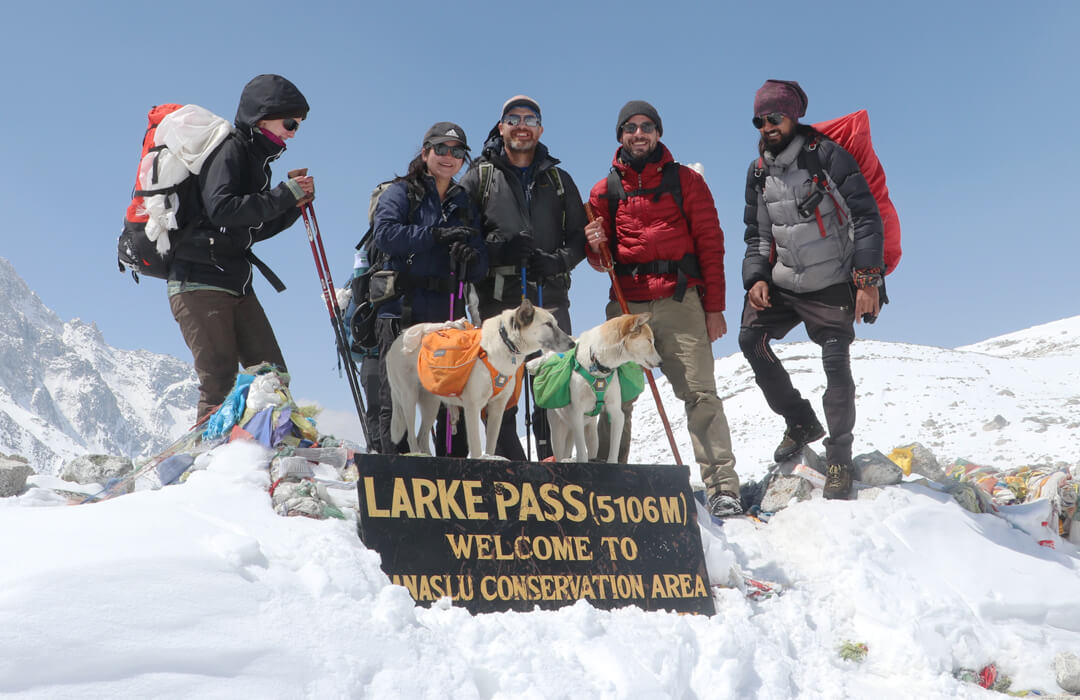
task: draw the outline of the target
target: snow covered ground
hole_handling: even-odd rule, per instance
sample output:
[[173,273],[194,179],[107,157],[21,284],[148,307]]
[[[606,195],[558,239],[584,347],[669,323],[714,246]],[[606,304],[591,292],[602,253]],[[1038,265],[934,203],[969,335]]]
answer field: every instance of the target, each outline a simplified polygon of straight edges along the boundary
[[[863,492],[858,501],[826,502],[819,495],[777,513],[765,527],[745,518],[700,526],[718,614],[708,617],[624,610],[603,613],[582,602],[559,611],[473,615],[445,604],[417,609],[405,589],[390,585],[375,553],[362,546],[353,521],[278,517],[267,498],[269,454],[253,444],[233,443],[212,452],[207,466],[181,485],[130,494],[94,505],[64,506],[41,488],[0,503],[0,692],[16,698],[990,698],[990,692],[954,677],[954,671],[995,664],[1016,689],[1058,692],[1053,665],[1058,652],[1080,653],[1080,552],[1068,542],[1051,550],[998,515],[969,513],[935,489],[911,483]],[[1003,468],[1042,461],[1076,468],[1077,376],[1075,361],[1080,319],[954,351],[918,348],[934,361],[912,362],[906,346],[860,342],[853,363],[861,385],[857,453],[921,440],[943,460],[964,457]],[[739,358],[723,358],[716,365],[744,478],[759,478],[783,426],[763,410]],[[665,463],[671,458],[646,394],[635,418],[634,461]],[[793,344],[779,348],[805,390],[820,395],[820,361],[813,345]],[[729,584],[732,567],[784,587],[779,596],[753,600]],[[869,651],[862,662],[841,660],[837,647],[846,642],[864,643]],[[665,393],[674,428],[682,435],[682,412]],[[999,414],[1009,425],[983,430]],[[1043,339],[1066,332],[1056,349]]]

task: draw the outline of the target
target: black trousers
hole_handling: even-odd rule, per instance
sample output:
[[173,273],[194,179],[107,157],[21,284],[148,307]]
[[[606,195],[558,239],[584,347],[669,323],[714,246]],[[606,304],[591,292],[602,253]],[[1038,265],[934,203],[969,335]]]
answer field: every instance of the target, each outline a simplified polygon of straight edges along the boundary
[[382,438],[379,415],[382,404],[381,387],[385,382],[380,378],[380,364],[378,356],[364,355],[360,360],[360,382],[363,389],[365,401],[365,413],[364,418],[370,442],[368,446],[370,452],[382,453]]
[[854,288],[844,283],[809,295],[793,294],[775,286],[770,287],[771,307],[758,312],[745,300],[739,336],[740,348],[753,370],[756,382],[761,389],[770,408],[790,425],[803,424],[815,416],[810,403],[793,386],[789,375],[771,349],[768,341],[782,338],[799,323],[804,323],[809,338],[821,347],[826,386],[822,401],[829,437],[824,441],[827,464],[850,464],[856,411],[855,404],[855,386],[850,367],[850,345],[854,338]]

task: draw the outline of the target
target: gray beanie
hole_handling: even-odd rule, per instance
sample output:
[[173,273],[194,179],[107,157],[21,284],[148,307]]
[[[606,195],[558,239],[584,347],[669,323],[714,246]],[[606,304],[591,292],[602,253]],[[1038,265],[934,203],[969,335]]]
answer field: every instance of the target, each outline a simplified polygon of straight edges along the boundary
[[617,141],[621,141],[622,127],[630,118],[637,114],[641,114],[650,118],[656,124],[658,135],[662,137],[663,131],[662,123],[658,113],[654,107],[648,102],[641,100],[631,100],[622,107],[619,113],[616,128],[616,135]]

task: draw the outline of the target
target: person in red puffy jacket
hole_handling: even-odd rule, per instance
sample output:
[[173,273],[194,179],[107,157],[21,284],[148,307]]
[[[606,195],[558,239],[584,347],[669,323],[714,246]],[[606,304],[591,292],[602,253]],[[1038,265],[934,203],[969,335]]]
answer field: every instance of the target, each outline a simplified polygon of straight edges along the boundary
[[[593,267],[602,270],[600,252],[606,246],[610,250],[619,285],[632,313],[650,312],[657,351],[662,359],[662,369],[676,396],[684,402],[694,455],[708,492],[710,512],[719,517],[741,513],[738,479],[726,416],[716,392],[712,343],[728,331],[724,317],[725,295],[723,234],[710,190],[699,173],[675,162],[669,150],[659,140],[664,131],[658,111],[648,102],[636,100],[623,105],[617,120],[616,133],[619,144],[609,176],[592,187],[590,204],[597,217],[586,227],[588,260]],[[625,420],[619,459],[625,463],[630,444],[632,401],[623,405]],[[600,420],[600,454],[605,454],[609,438],[606,420]],[[613,289],[606,313],[609,319],[622,313]]]

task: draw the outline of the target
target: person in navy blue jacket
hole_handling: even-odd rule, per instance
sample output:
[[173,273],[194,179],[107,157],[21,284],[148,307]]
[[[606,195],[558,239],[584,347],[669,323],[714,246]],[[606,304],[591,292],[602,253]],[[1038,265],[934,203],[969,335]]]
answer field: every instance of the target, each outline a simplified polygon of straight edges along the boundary
[[[464,129],[450,122],[437,122],[426,132],[420,153],[410,163],[406,175],[395,180],[380,196],[373,216],[374,244],[388,259],[386,268],[397,272],[395,288],[403,292],[401,298],[382,304],[375,325],[379,348],[380,402],[379,428],[384,452],[399,452],[402,446],[395,446],[389,437],[392,408],[385,359],[389,347],[404,328],[417,323],[438,322],[465,316],[465,301],[458,294],[461,282],[474,282],[484,278],[488,271],[487,251],[480,230],[479,213],[465,191],[454,180],[466,161],[469,150]],[[437,424],[436,454],[445,454],[445,419],[442,408]],[[463,429],[454,438],[452,456],[467,456],[468,450]]]

